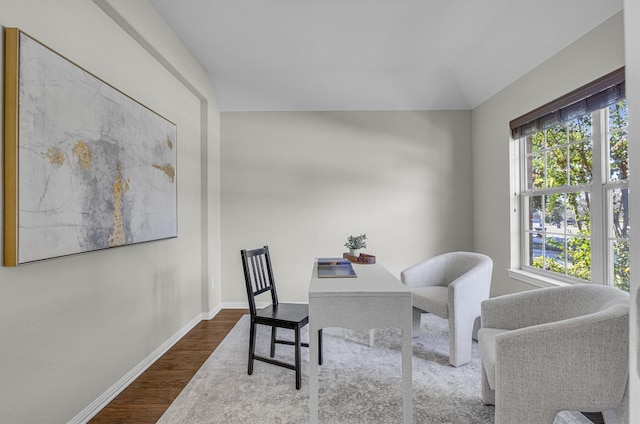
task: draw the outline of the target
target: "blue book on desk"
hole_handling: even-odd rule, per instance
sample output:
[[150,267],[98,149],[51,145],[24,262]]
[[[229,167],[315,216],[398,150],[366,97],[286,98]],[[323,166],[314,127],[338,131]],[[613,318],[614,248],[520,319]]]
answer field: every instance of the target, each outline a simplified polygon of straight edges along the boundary
[[344,258],[318,258],[318,278],[352,278],[357,277],[350,261]]

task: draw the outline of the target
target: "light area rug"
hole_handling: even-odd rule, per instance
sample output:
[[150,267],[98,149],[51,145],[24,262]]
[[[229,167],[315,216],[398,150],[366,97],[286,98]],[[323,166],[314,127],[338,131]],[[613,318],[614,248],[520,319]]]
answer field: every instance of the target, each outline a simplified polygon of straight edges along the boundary
[[[249,315],[242,317],[157,423],[164,424],[188,423],[193,424],[233,423],[252,424],[294,424],[305,423],[309,421],[308,360],[307,348],[303,348],[303,366],[302,389],[295,390],[295,371],[255,361],[253,376],[247,374]],[[398,329],[377,329],[373,348],[368,345],[368,333],[338,328],[325,328],[324,333],[324,363],[319,369],[319,422],[335,424],[378,423],[402,423],[401,365],[401,335]],[[423,314],[421,326],[421,334],[413,340],[413,391],[414,423],[489,424],[494,422],[494,407],[485,405],[480,401],[480,375],[481,365],[477,343],[473,343],[472,362],[456,369],[448,364],[448,323],[430,314]],[[553,424],[590,424],[589,420],[580,414],[562,411]],[[268,356],[270,328],[258,326],[257,351]],[[294,349],[290,346],[277,345],[275,357],[292,362]],[[287,336],[286,330],[280,330],[283,337]],[[306,327],[302,340],[307,339]]]

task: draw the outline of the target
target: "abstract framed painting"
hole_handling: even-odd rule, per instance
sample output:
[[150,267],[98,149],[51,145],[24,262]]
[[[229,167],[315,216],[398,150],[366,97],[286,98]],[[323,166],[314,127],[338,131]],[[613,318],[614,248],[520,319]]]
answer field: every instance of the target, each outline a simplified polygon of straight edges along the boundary
[[176,125],[18,29],[5,27],[4,172],[4,266],[13,266],[64,256],[177,237],[177,130]]

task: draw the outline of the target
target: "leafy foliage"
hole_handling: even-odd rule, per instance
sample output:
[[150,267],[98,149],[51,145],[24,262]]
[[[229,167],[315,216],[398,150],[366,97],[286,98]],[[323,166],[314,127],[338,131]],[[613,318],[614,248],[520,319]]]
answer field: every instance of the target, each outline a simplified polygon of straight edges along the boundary
[[357,249],[366,248],[366,241],[367,237],[365,233],[357,236],[350,235],[347,240],[347,241],[344,246],[350,249]]

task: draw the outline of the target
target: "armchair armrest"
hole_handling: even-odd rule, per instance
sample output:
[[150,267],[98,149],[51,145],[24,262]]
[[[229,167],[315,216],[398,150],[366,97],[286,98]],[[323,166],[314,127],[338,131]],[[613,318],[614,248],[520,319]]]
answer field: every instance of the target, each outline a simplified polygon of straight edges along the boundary
[[[628,309],[623,306],[615,306],[593,314],[511,331],[496,336],[496,386],[501,387],[500,408],[519,403],[518,398],[545,398],[542,404],[578,410],[605,410],[615,407],[622,399],[625,390],[628,371]],[[546,376],[542,381],[538,378],[541,372]]]
[[448,285],[449,292],[448,297],[450,306],[453,305],[454,310],[457,310],[470,308],[474,314],[480,315],[480,302],[489,298],[491,284],[492,262],[487,262],[477,266],[459,277]]
[[401,272],[401,280],[407,287],[412,288],[431,286],[438,286],[445,285],[444,281],[446,258],[442,256],[433,257],[406,269]]

